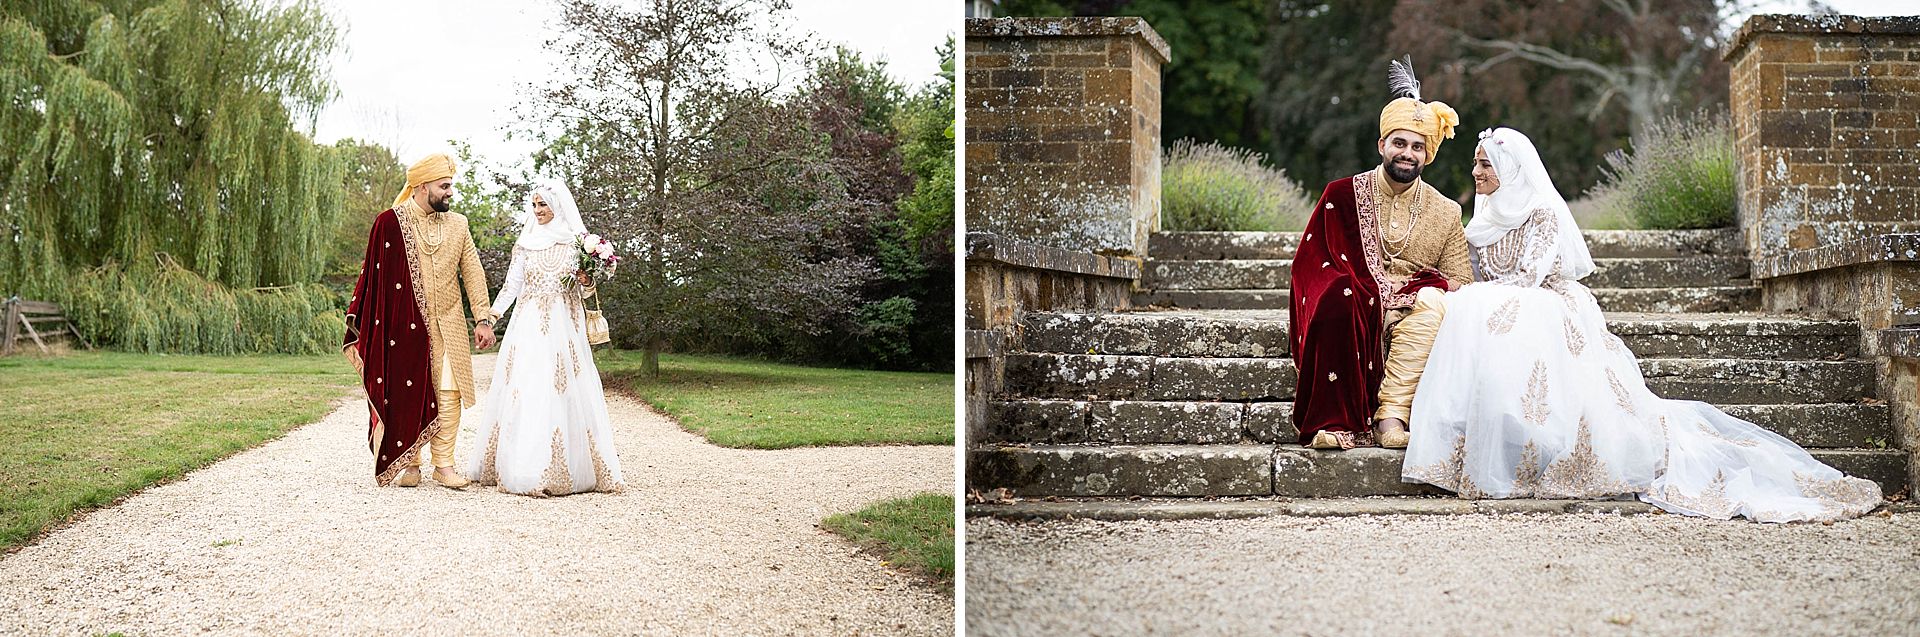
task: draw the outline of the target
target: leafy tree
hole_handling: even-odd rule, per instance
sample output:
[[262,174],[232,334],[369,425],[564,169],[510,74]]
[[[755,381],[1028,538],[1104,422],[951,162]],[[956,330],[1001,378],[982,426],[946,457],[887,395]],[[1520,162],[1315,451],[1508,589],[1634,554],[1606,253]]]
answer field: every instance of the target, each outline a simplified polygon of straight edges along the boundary
[[874,273],[870,260],[843,249],[856,208],[832,171],[829,143],[807,125],[810,113],[796,100],[776,100],[777,80],[761,79],[749,67],[805,58],[808,44],[788,34],[787,0],[655,0],[632,8],[598,0],[561,0],[562,34],[552,44],[568,60],[528,106],[532,121],[558,123],[558,134],[538,132],[547,143],[536,159],[534,169],[549,169],[569,178],[587,224],[617,241],[626,256],[621,274],[602,290],[609,313],[622,318],[615,326],[615,340],[642,348],[644,373],[658,374],[658,354],[670,341],[745,324],[775,325],[814,335],[854,308],[859,288]]
[[944,70],[941,79],[919,88],[912,97],[886,77],[884,63],[868,64],[845,50],[818,65],[803,97],[813,105],[815,127],[832,139],[834,165],[865,222],[848,248],[873,258],[878,273],[862,290],[862,303],[843,328],[809,343],[831,357],[852,363],[901,368],[940,369],[951,363],[953,150],[952,41],[940,47]]
[[341,205],[342,165],[332,148],[315,145],[300,129],[335,92],[323,65],[336,43],[335,29],[315,3],[302,0],[269,4],[234,0],[93,2],[84,0],[46,0],[6,4],[0,11],[0,141],[0,233],[11,240],[0,241],[0,289],[42,296],[55,295],[73,270],[111,263],[153,262],[159,252],[194,273],[229,287],[277,286],[315,281],[326,267]]
[[335,223],[327,272],[344,290],[352,286],[363,264],[366,243],[375,217],[389,207],[405,177],[405,169],[393,152],[383,145],[346,138],[337,142],[334,148],[343,165],[341,210]]

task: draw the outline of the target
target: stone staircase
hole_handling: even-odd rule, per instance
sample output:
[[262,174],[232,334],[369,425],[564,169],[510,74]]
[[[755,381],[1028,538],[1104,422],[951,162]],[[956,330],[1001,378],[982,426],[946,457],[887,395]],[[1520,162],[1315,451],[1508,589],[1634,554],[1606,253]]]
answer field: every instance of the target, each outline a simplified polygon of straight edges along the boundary
[[[1296,370],[1288,351],[1287,272],[1299,235],[1292,233],[1161,233],[1153,236],[1135,311],[1104,313],[1031,313],[1023,318],[1015,349],[1006,358],[1005,391],[987,406],[987,435],[968,449],[970,489],[1008,488],[1019,498],[1262,496],[1325,498],[1438,494],[1442,491],[1399,481],[1402,451],[1373,448],[1328,453],[1299,446],[1290,416]],[[1859,327],[1852,322],[1758,315],[1759,297],[1736,233],[1730,231],[1594,231],[1586,235],[1599,269],[1585,280],[1608,313],[1609,327],[1639,356],[1649,387],[1661,397],[1702,400],[1780,433],[1844,472],[1878,481],[1889,495],[1906,487],[1907,454],[1891,447],[1890,410],[1876,395],[1873,363],[1860,358]]]

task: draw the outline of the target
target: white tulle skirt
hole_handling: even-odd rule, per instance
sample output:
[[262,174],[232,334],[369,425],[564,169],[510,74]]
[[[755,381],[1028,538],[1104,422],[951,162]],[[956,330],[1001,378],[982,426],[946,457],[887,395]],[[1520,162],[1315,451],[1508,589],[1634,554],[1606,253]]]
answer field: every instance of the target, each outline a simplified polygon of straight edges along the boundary
[[1446,296],[1446,312],[1412,405],[1411,438],[1402,471],[1403,481],[1432,484],[1469,498],[1637,498],[1670,512],[1723,519],[1738,515],[1765,522],[1829,520],[1858,516],[1878,506],[1882,490],[1872,481],[1845,476],[1779,435],[1700,402],[1660,399],[1647,388],[1635,356],[1607,330],[1604,316],[1588,289],[1577,283],[1560,283],[1550,289],[1476,282]]
[[620,491],[625,485],[614,444],[602,385],[585,336],[581,305],[562,294],[534,294],[517,299],[514,315],[501,342],[491,384],[482,402],[482,415],[476,424],[480,453],[469,454],[464,472],[482,485],[497,485],[503,491],[528,495],[561,495],[590,491]]

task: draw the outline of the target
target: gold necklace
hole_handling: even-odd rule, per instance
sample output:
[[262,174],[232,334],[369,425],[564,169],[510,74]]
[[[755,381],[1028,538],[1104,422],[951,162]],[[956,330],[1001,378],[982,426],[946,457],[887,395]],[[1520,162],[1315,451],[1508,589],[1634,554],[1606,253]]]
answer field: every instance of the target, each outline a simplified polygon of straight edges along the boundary
[[422,247],[422,251],[429,256],[435,255],[444,242],[446,230],[445,225],[417,205],[413,200],[409,199],[402,205],[407,209],[409,216],[419,221],[415,225],[420,232]]
[[[1409,186],[1415,188],[1410,204],[1410,218],[1401,238],[1397,242],[1383,232],[1384,245],[1383,250],[1389,259],[1398,259],[1409,245],[1411,234],[1417,224],[1421,206],[1422,191],[1415,185]],[[1397,243],[1401,247],[1395,251],[1392,246]],[[1391,224],[1391,210],[1389,210],[1389,223]]]

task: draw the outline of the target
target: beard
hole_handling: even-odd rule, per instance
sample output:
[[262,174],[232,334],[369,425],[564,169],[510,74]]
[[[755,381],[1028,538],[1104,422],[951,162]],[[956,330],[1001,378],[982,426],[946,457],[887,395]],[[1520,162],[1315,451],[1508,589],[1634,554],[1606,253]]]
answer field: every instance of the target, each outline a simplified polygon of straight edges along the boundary
[[1387,175],[1396,182],[1403,183],[1411,183],[1420,177],[1423,167],[1417,162],[1413,162],[1412,167],[1403,167],[1396,161],[1388,161],[1384,166]]
[[436,199],[429,196],[429,207],[435,212],[443,213],[450,210],[450,206],[448,202],[448,198],[443,197]]

